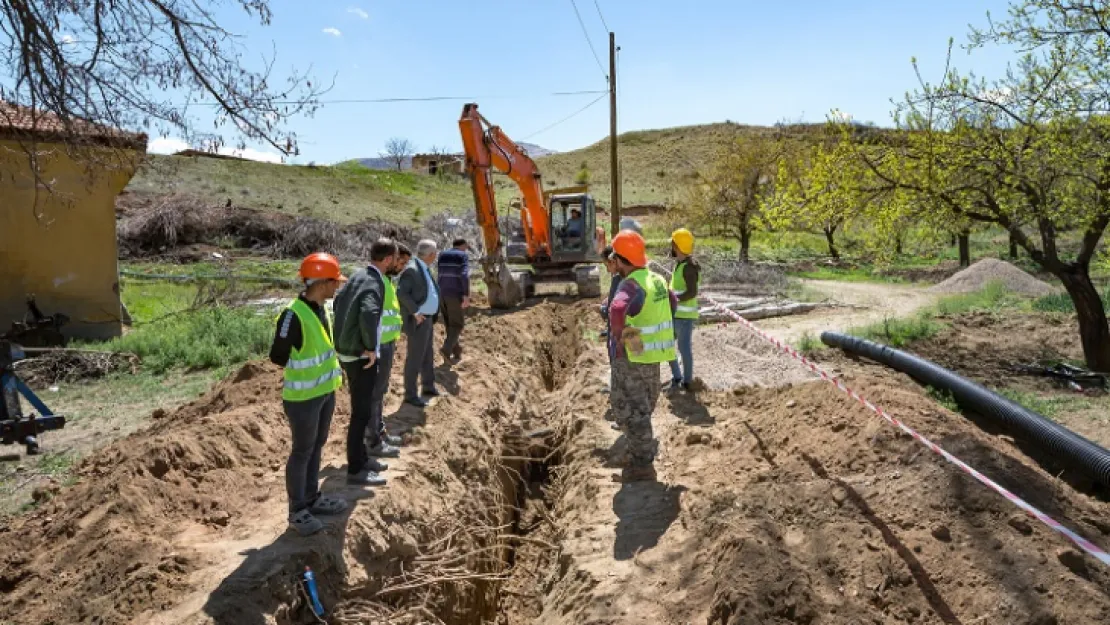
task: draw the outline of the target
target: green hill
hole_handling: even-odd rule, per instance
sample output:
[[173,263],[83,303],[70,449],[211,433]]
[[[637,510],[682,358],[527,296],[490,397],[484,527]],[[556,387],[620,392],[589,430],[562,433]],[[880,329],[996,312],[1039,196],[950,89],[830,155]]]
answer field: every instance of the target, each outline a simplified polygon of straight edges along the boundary
[[[709,164],[719,150],[730,142],[746,138],[769,137],[780,130],[773,127],[747,126],[729,122],[631,132],[618,135],[618,149],[623,176],[622,201],[625,206],[648,205],[667,205],[675,199],[697,170]],[[607,138],[583,149],[537,158],[547,186],[567,186],[572,185],[584,162],[590,174],[591,192],[602,206],[608,207],[611,191],[609,171],[609,142]],[[792,125],[786,130],[791,136],[816,138],[825,132],[824,125]]]
[[[230,205],[280,213],[331,219],[343,223],[354,223],[372,216],[404,225],[439,212],[466,213],[474,208],[470,186],[465,178],[452,175],[431,176],[417,173],[372,170],[350,161],[330,166],[282,165],[222,158],[150,155],[147,162],[133,179],[127,191],[139,195],[191,194],[215,205]],[[623,199],[625,206],[670,204],[698,169],[707,165],[721,147],[738,138],[771,135],[777,129],[725,123],[623,133],[618,139],[623,172]],[[610,195],[608,138],[581,149],[537,158],[547,188],[572,186],[584,162],[589,170],[591,191],[607,209]],[[502,175],[495,178],[498,203],[503,211],[518,194],[514,184]],[[790,127],[793,134],[821,132],[822,125]]]
[[422,175],[413,173],[370,170],[355,163],[343,163],[332,166],[310,166],[284,165],[220,158],[150,155],[147,162],[131,181],[127,191],[137,194],[186,194],[196,196],[217,205],[225,204],[274,212],[331,219],[343,223],[354,223],[369,217],[375,217],[399,223],[411,223],[414,218],[444,211],[461,212],[470,211],[473,203],[469,184],[460,177]]

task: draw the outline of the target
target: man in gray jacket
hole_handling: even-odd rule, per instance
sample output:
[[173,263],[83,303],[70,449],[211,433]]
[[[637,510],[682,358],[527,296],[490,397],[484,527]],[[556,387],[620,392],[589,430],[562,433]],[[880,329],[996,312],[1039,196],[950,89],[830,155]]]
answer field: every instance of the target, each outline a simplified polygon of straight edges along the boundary
[[[388,467],[370,455],[365,437],[380,437],[381,423],[370,423],[374,417],[373,396],[379,373],[381,322],[384,300],[386,274],[396,261],[398,247],[392,240],[380,239],[370,247],[371,263],[367,268],[357,271],[337,294],[334,300],[335,326],[335,348],[342,366],[347,376],[351,402],[351,413],[347,439],[348,483],[365,486],[383,486],[387,480],[379,474]],[[379,439],[370,441],[371,448],[380,456],[395,457],[400,452],[394,447],[387,445]]]
[[[435,322],[439,315],[441,298],[437,282],[432,276],[430,268],[437,258],[437,244],[430,240],[422,240],[417,245],[416,256],[400,275],[397,285],[397,294],[402,316],[402,329],[408,339],[406,362],[404,368],[405,403],[422,408],[428,404],[427,398],[439,395],[434,378],[434,356],[433,343]],[[422,393],[418,393],[418,376],[420,384]]]

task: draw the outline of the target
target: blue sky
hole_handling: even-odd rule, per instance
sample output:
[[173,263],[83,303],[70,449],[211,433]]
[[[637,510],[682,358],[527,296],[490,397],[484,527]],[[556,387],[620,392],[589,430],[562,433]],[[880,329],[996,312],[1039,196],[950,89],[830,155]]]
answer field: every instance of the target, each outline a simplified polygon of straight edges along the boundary
[[[985,24],[986,14],[1003,15],[1008,4],[1001,0],[936,0],[927,3],[890,0],[798,0],[789,4],[749,0],[597,0],[621,48],[619,74],[621,132],[729,120],[750,124],[771,124],[783,120],[821,121],[835,107],[860,120],[889,124],[891,102],[917,83],[909,60],[916,55],[928,79],[939,78],[949,36],[962,43],[970,23]],[[249,58],[277,49],[278,67],[312,68],[317,78],[336,82],[324,100],[446,96],[474,96],[484,114],[518,141],[589,104],[597,95],[553,97],[552,92],[606,89],[605,78],[587,44],[570,0],[352,0],[273,0],[273,24],[264,28],[233,9],[221,14],[227,29],[239,35]],[[376,156],[389,136],[409,137],[421,151],[435,145],[458,148],[457,120],[463,101],[326,105],[313,117],[291,122],[301,138],[302,155],[293,161],[331,163],[349,158]],[[527,140],[553,149],[568,150],[594,143],[608,133],[607,97],[574,118]],[[1012,55],[991,49],[955,53],[957,67],[998,75]],[[577,5],[601,62],[607,67],[607,35],[593,0],[577,0]],[[176,147],[171,139],[151,148]]]

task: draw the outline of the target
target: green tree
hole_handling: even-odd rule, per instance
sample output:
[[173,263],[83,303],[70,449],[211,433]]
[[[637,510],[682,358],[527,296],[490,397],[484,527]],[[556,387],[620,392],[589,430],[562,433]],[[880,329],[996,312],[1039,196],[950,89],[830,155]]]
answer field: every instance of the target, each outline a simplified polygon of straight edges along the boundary
[[588,184],[591,178],[591,173],[589,169],[587,161],[582,161],[579,170],[576,174],[574,180],[575,184],[580,185],[584,185]]
[[752,138],[733,142],[719,151],[709,168],[700,172],[685,190],[685,197],[679,208],[680,217],[691,224],[705,224],[715,231],[736,239],[739,243],[739,261],[749,263],[751,235],[762,224],[761,207],[774,196],[774,181],[784,144],[781,140]]
[[848,136],[838,142],[818,145],[787,151],[779,161],[774,196],[764,207],[764,216],[770,226],[780,229],[819,232],[825,235],[829,257],[834,260],[840,260],[840,253],[836,245],[836,234],[846,226],[863,202],[876,200],[879,193],[872,197],[867,196],[859,185],[849,183],[854,177],[866,174],[864,166],[856,156],[856,148]]
[[[1075,304],[1087,366],[1095,370],[1110,371],[1110,331],[1104,306],[1090,278],[1090,265],[1110,218],[1110,120],[1102,114],[1110,103],[1110,29],[1110,9],[1097,4],[1028,0],[1013,5],[1008,19],[994,23],[989,30],[972,32],[972,45],[1003,44],[1027,51],[1000,79],[990,81],[948,67],[938,85],[921,80],[919,89],[907,96],[899,112],[900,139],[880,150],[857,150],[869,173],[861,186],[886,189],[912,201],[891,202],[874,211],[909,217],[936,231],[966,230],[974,225],[997,225],[1007,230],[1018,247],[1061,282]],[[1080,241],[1074,246],[1061,245],[1061,233],[1075,232]]]

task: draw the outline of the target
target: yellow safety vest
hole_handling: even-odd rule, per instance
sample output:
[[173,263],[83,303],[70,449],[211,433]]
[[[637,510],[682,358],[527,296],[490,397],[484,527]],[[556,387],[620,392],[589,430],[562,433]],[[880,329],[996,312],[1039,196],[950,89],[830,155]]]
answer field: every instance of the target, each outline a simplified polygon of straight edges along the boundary
[[675,339],[668,287],[664,279],[660,276],[645,269],[639,269],[628,276],[644,290],[646,297],[640,313],[626,319],[627,326],[638,330],[638,339],[631,343],[625,339],[625,351],[629,361],[636,363],[660,363],[675,360]]
[[295,299],[288,306],[300,321],[302,332],[302,344],[300,349],[293,349],[284,369],[283,399],[289,401],[308,401],[331,393],[342,387],[342,370],[332,340],[314,311],[303,300]]
[[402,322],[400,307],[396,292],[395,286],[389,277],[383,275],[383,281],[385,286],[381,324],[381,336],[380,343],[384,345],[389,344],[397,340],[401,334]]
[[[684,319],[699,319],[699,303],[697,297],[693,297],[685,300],[679,300],[674,317]],[[671,289],[678,293],[682,293],[688,290],[683,272],[686,261],[679,262],[672,274],[671,283]],[[698,281],[700,291],[700,274],[699,272]]]

